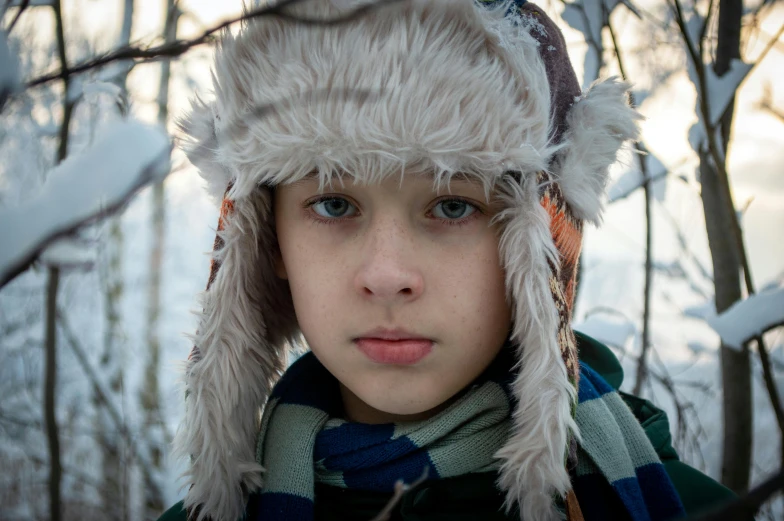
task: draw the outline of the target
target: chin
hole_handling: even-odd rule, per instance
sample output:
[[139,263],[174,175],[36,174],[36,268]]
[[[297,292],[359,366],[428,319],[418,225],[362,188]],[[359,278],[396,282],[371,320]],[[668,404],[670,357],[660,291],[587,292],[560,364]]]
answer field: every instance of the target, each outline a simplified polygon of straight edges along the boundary
[[374,408],[388,414],[404,416],[421,415],[440,407],[446,400],[442,400],[435,398],[423,401],[421,395],[411,396],[412,400],[405,400],[406,396],[401,400],[389,400],[387,395],[383,399],[364,402]]

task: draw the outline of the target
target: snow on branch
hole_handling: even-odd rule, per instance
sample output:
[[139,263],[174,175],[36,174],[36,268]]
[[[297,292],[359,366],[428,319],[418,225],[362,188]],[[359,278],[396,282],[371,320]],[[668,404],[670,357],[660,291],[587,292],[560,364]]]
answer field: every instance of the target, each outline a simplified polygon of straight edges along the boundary
[[708,318],[707,322],[720,336],[726,345],[739,349],[747,342],[778,326],[784,325],[784,286],[774,289],[760,292],[736,303],[720,315]]
[[[735,95],[740,85],[754,66],[752,63],[745,63],[738,59],[733,59],[730,64],[730,70],[720,77],[714,72],[713,67],[706,64],[704,68],[710,120],[710,128],[716,126]],[[698,79],[693,64],[689,61],[689,76],[699,93]]]
[[602,36],[602,30],[608,23],[610,15],[617,6],[622,4],[640,19],[640,13],[630,0],[579,0],[569,3],[565,1],[565,8],[562,14],[562,19],[574,29],[582,33],[588,46],[588,50],[585,57],[583,86],[587,86],[597,78],[602,65],[602,55],[604,50]]
[[118,211],[143,186],[163,180],[170,171],[170,143],[164,129],[130,121],[124,121],[109,126],[91,149],[80,155],[69,157],[49,172],[46,182],[37,196],[17,207],[0,209],[0,220],[3,224],[0,231],[0,288],[27,268],[47,246],[57,239],[71,234],[83,226]]
[[[746,63],[738,59],[731,60],[729,70],[721,76],[717,75],[710,63],[703,61],[702,41],[705,37],[706,18],[695,12],[685,21],[680,6],[676,0],[678,21],[688,52],[688,75],[697,92],[696,113],[699,121],[689,130],[689,141],[693,149],[698,153],[705,148],[705,142],[711,139],[710,133],[716,133],[719,121],[736,95],[740,85],[754,67],[755,63]],[[723,149],[718,156],[713,160],[723,159]]]
[[380,6],[402,0],[380,0],[360,6],[343,15],[332,18],[310,18],[291,15],[282,9],[300,0],[281,0],[260,8],[249,11],[239,17],[225,21],[205,31],[199,36],[190,40],[180,40],[145,49],[133,46],[126,46],[106,54],[73,66],[63,71],[58,70],[54,72],[38,77],[27,83],[28,88],[40,85],[61,79],[65,75],[73,75],[101,67],[114,62],[137,59],[137,63],[176,57],[182,55],[193,47],[214,42],[214,35],[236,23],[264,16],[276,17],[302,24],[319,26],[343,24],[359,18],[370,10]]

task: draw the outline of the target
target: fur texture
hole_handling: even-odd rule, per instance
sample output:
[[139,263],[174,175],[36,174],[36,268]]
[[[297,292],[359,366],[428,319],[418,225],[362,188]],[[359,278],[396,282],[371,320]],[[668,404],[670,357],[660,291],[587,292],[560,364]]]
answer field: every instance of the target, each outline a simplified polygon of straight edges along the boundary
[[614,78],[595,82],[583,96],[581,100],[573,105],[567,117],[567,132],[564,138],[564,150],[558,155],[555,171],[560,186],[575,215],[597,225],[601,223],[602,206],[610,167],[616,160],[617,153],[626,141],[639,139],[639,129],[637,123],[643,117],[628,105],[627,93],[631,86]]
[[[175,453],[190,460],[185,507],[216,521],[239,520],[247,494],[261,486],[263,473],[253,453],[258,414],[285,364],[286,346],[296,342],[299,334],[288,285],[274,275],[275,231],[268,186],[292,182],[316,171],[323,186],[345,179],[370,184],[390,175],[434,174],[434,185],[448,184],[453,175],[472,175],[503,194],[507,208],[497,217],[506,223],[500,244],[510,302],[514,305],[513,339],[518,345],[520,371],[514,387],[520,403],[513,414],[514,433],[498,455],[504,461],[500,480],[509,507],[519,502],[524,519],[549,520],[559,517],[551,498],[571,489],[563,461],[570,433],[580,435],[569,411],[577,399],[560,356],[557,311],[550,292],[548,270],[560,262],[549,229],[549,215],[537,201],[537,173],[553,166],[569,202],[587,219],[597,220],[607,169],[623,139],[636,135],[633,113],[624,108],[624,85],[614,82],[594,86],[588,96],[572,107],[569,120],[574,126],[562,144],[551,143],[550,89],[536,40],[527,32],[532,26],[507,13],[509,2],[488,9],[468,0],[408,0],[383,6],[346,25],[312,27],[272,18],[249,22],[236,37],[225,32],[216,55],[213,77],[216,98],[208,103],[198,99],[180,125],[188,137],[183,146],[218,201],[225,197],[233,203],[214,254],[221,268],[203,296],[203,309],[185,377],[187,394],[185,419],[175,438]],[[359,4],[356,0],[308,0],[291,6],[291,11],[313,17],[333,17]]]
[[254,445],[259,410],[264,404],[274,382],[285,367],[285,346],[295,340],[298,330],[287,284],[275,276],[272,257],[266,253],[275,240],[270,196],[267,190],[260,190],[236,204],[220,236],[224,242],[223,248],[217,251],[215,261],[222,263],[216,277],[202,297],[203,310],[194,344],[199,349],[186,366],[185,379],[187,394],[185,418],[177,432],[174,442],[175,457],[190,458],[190,467],[185,476],[191,486],[185,498],[185,509],[199,507],[198,519],[233,520],[240,519],[244,511],[246,495],[261,486],[261,467],[256,463]]
[[[549,89],[535,39],[504,16],[504,7],[488,10],[474,6],[472,1],[418,0],[387,5],[349,25],[337,27],[310,27],[271,19],[252,23],[236,38],[226,33],[215,58],[216,99],[210,106],[198,102],[181,127],[199,129],[188,143],[189,154],[202,164],[218,163],[233,183],[230,199],[240,200],[261,184],[290,183],[316,170],[326,186],[334,176],[348,176],[371,183],[404,170],[435,172],[437,183],[447,183],[450,176],[460,171],[481,177],[488,187],[507,169],[535,172],[546,168],[555,148],[548,143]],[[333,17],[340,13],[327,1],[294,4],[312,17]],[[215,139],[206,127],[216,113]]]
[[577,426],[571,415],[571,408],[576,402],[576,390],[569,382],[558,342],[558,314],[553,301],[549,284],[550,264],[558,264],[558,253],[551,236],[549,214],[539,203],[538,186],[535,176],[525,176],[519,184],[512,175],[498,187],[506,208],[494,217],[505,223],[499,246],[506,274],[506,286],[514,306],[512,339],[518,347],[519,371],[513,385],[514,393],[520,400],[513,414],[512,434],[506,444],[496,455],[503,460],[499,484],[506,493],[505,507],[510,510],[515,502],[519,504],[522,518],[546,521],[559,519],[560,515],[552,502],[556,493],[563,498],[572,486],[563,462],[570,432],[579,437]]

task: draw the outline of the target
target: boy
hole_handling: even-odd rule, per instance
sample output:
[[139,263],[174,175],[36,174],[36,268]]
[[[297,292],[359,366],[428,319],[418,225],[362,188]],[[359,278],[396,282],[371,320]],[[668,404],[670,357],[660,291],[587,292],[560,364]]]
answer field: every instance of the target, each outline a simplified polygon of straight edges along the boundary
[[[669,446],[665,417],[645,402],[626,397],[647,431],[618,394],[620,366],[604,346],[572,332],[570,318],[583,220],[598,223],[607,171],[624,142],[638,137],[637,115],[625,102],[628,86],[611,79],[581,93],[557,27],[533,4],[466,0],[413,0],[383,5],[349,23],[314,27],[283,18],[263,18],[246,24],[236,38],[226,34],[215,58],[215,102],[197,102],[182,126],[191,139],[186,152],[223,203],[204,309],[186,372],[186,414],[175,441],[176,452],[189,460],[187,497],[162,519],[262,520],[371,519],[386,505],[398,481],[416,484],[391,512],[391,519],[514,519],[537,520],[672,519],[717,500],[725,490],[679,462]],[[286,7],[285,12],[311,18],[332,18],[351,10],[353,1],[311,0]],[[304,345],[311,350],[285,370],[288,347]],[[690,482],[698,491],[690,495],[672,480]]]

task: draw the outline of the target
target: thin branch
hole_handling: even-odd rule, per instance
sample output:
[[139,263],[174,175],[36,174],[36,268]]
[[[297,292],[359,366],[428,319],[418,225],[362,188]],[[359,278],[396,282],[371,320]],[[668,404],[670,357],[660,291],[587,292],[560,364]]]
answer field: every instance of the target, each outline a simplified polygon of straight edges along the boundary
[[[118,409],[111,400],[109,388],[100,378],[98,373],[90,362],[86,352],[79,342],[63,310],[58,307],[57,312],[57,319],[64,337],[74,353],[77,359],[109,415],[116,428],[128,445],[140,464],[146,485],[158,488],[159,484],[156,480],[151,465],[146,456],[150,452],[148,447],[140,445],[138,437],[133,435],[124,421]],[[158,494],[162,496],[162,490],[155,490]]]
[[[679,0],[669,0],[673,5],[677,23],[690,55],[698,77],[699,103],[702,119],[706,129],[709,151],[715,166],[719,172],[718,178],[722,197],[727,207],[727,214],[730,221],[730,231],[733,237],[743,272],[747,292],[750,296],[755,293],[751,272],[743,237],[743,233],[734,206],[724,154],[716,141],[715,128],[711,121],[708,103],[708,90],[706,77],[705,64],[702,59],[702,54],[697,55],[691,44]],[[760,335],[756,340],[766,386],[782,437],[784,437],[784,412],[771,366],[768,353],[763,339]],[[770,43],[753,65],[757,65],[772,47]],[[784,30],[784,24],[782,26],[773,41],[778,40]],[[781,455],[784,459],[784,450]]]
[[714,0],[710,0],[707,12],[704,19],[704,23],[701,28],[698,42],[699,48],[699,55],[704,57],[704,42],[706,41],[706,37],[709,23],[711,16],[713,10]]
[[60,135],[57,158],[57,163],[63,162],[67,154],[68,140],[70,126],[70,122],[74,104],[69,98],[70,75],[68,71],[62,14],[60,0],[57,0],[54,7],[56,22],[56,32],[58,47],[58,52],[61,68],[61,73],[56,77],[63,81],[64,92],[63,93],[63,121],[60,128]]
[[[646,358],[650,345],[650,325],[652,282],[653,275],[652,262],[652,191],[651,186],[653,179],[649,176],[648,167],[646,160],[648,153],[643,143],[639,141],[635,143],[643,181],[643,186],[645,198],[646,232],[645,265],[644,298],[641,350],[637,367],[637,371],[633,394],[639,395],[647,375],[647,363]],[[619,44],[612,25],[607,7],[603,5],[603,10],[605,14],[607,27],[611,37],[620,73],[625,82],[628,78],[621,53]],[[633,108],[637,106],[634,94],[630,92],[630,103]]]
[[421,484],[427,479],[429,472],[428,467],[424,467],[422,475],[415,481],[407,485],[402,480],[398,480],[395,484],[394,489],[394,494],[385,506],[371,521],[388,521],[391,517],[391,513],[395,506],[402,498],[405,493]]
[[250,11],[236,18],[225,21],[205,31],[202,35],[190,40],[180,40],[145,49],[132,46],[125,47],[76,65],[69,69],[44,75],[34,79],[27,83],[27,87],[31,88],[51,82],[60,78],[64,75],[72,75],[85,72],[121,60],[137,60],[142,63],[166,57],[170,58],[180,56],[194,47],[213,42],[213,35],[236,23],[265,16],[276,17],[293,22],[307,25],[324,26],[343,24],[358,19],[371,10],[383,5],[402,0],[379,0],[374,3],[361,6],[344,15],[333,18],[320,19],[295,16],[284,12],[283,8],[301,0],[282,0],[275,4]]
[[766,46],[763,50],[754,61],[755,65],[761,61],[777,44],[784,33],[784,23],[779,28],[775,35],[771,38]]
[[30,0],[22,0],[22,2],[18,9],[16,14],[14,18],[11,22],[5,32],[8,34],[11,32],[23,13],[29,5]]
[[770,96],[769,87],[765,87],[767,92],[763,96],[763,98],[754,106],[757,108],[768,112],[777,118],[784,123],[784,110],[779,109],[773,106]]
[[[686,256],[697,268],[701,276],[707,281],[714,282],[711,274],[706,266],[699,259],[689,246],[689,243],[682,229],[673,216],[664,204],[660,204],[659,209],[661,213],[669,222],[675,232],[678,243],[681,250]],[[706,292],[693,283],[692,287],[698,294],[706,299],[712,298]]]
[[784,469],[781,469],[770,478],[747,493],[734,500],[730,503],[703,515],[689,517],[686,521],[735,521],[741,519],[753,519],[755,515],[763,504],[772,496],[778,492],[784,491]]
[[[653,344],[650,349],[651,355],[651,361],[658,363],[660,372],[650,369],[651,376],[660,383],[671,396],[676,409],[677,419],[676,429],[677,433],[677,439],[683,443],[685,449],[690,449],[699,455],[704,467],[704,458],[700,449],[699,439],[705,432],[700,421],[698,412],[693,402],[687,398],[683,402],[678,393],[678,385],[685,385],[696,388],[706,393],[711,392],[710,388],[702,387],[693,383],[686,383],[676,382]],[[688,419],[690,414],[697,426],[692,426]]]
[[[100,493],[103,488],[103,484],[90,475],[72,467],[63,467],[63,474],[71,475],[73,477],[79,480],[83,483],[93,488]],[[37,455],[32,455],[28,453],[24,456],[37,465],[45,466],[49,463],[47,460]]]

